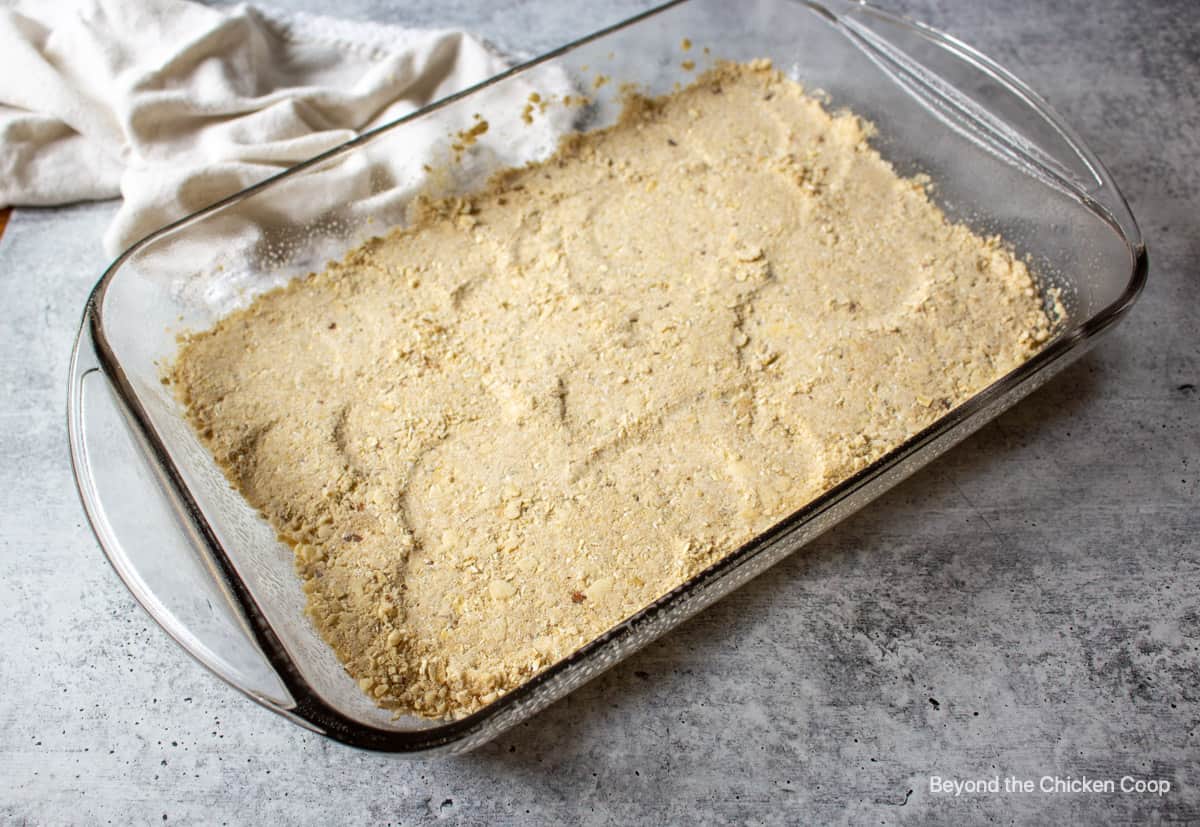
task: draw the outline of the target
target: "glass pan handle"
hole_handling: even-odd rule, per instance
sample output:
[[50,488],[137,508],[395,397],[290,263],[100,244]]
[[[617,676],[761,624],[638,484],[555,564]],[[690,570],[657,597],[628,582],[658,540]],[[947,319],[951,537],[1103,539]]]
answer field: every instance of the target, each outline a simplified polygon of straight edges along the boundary
[[295,706],[290,695],[259,648],[226,587],[222,576],[207,558],[198,539],[190,536],[189,522],[180,515],[131,428],[96,355],[88,309],[72,356],[68,397],[68,431],[75,480],[89,521],[112,567],[142,607],[185,650],[216,675],[251,698],[280,712]]
[[1103,207],[1134,249],[1142,247],[1141,233],[1127,203],[1103,163],[1040,95],[996,62],[956,38],[926,26],[899,18],[863,3],[855,3],[835,18],[859,48],[901,87],[950,128],[1048,184]]

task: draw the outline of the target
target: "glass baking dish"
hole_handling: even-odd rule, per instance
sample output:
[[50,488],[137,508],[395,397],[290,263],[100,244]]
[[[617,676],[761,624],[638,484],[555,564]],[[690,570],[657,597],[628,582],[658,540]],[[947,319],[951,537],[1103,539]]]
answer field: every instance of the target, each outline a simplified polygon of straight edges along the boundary
[[[681,0],[596,33],[361,137],[170,225],[135,245],[110,266],[89,298],[71,365],[68,432],[76,479],[89,519],[114,568],[148,612],[192,655],[243,693],[305,727],[355,746],[401,753],[460,752],[485,742],[606,669],[792,552],[967,436],[1085,352],[1132,304],[1147,277],[1147,257],[1136,222],[1104,166],[1038,96],[993,62],[951,37],[859,3],[751,0],[732,9],[720,0]],[[459,721],[394,718],[363,694],[307,620],[292,552],[229,484],[183,418],[181,407],[160,380],[160,366],[174,355],[179,331],[204,328],[257,294],[313,270],[404,219],[406,206],[422,186],[444,193],[474,189],[495,169],[547,156],[562,131],[610,125],[619,111],[622,83],[662,94],[717,59],[761,58],[878,126],[875,147],[905,175],[925,173],[935,182],[934,197],[950,217],[987,233],[998,232],[1027,258],[1040,277],[1048,304],[1060,292],[1066,320],[1039,353],[919,434],[681,586],[485,708]],[[539,129],[523,131],[529,93],[588,95],[587,106],[549,106]],[[466,148],[461,136],[482,115],[490,127]]]

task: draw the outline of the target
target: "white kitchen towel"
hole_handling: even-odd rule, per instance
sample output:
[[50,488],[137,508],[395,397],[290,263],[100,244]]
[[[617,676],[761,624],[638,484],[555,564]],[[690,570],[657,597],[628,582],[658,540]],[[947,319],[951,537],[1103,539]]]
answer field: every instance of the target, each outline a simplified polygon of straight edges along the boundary
[[419,30],[281,12],[244,5],[221,11],[182,0],[85,0],[67,5],[37,1],[0,10],[0,205],[50,205],[121,196],[124,202],[103,240],[107,251],[114,255],[154,229],[368,130],[493,75],[506,67],[504,59],[473,37],[458,31]]

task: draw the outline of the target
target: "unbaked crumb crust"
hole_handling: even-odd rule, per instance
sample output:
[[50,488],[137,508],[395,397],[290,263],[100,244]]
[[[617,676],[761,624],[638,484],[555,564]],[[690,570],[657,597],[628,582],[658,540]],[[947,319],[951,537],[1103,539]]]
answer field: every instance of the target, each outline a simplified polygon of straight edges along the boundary
[[674,96],[633,100],[616,127],[570,138],[546,162],[498,175],[488,189],[472,198],[421,202],[412,226],[372,240],[329,268],[261,296],[208,330],[185,338],[169,376],[193,424],[233,483],[292,546],[313,622],[366,693],[387,709],[433,717],[460,716],[480,708],[629,616],[883,454],[1028,358],[1051,333],[1029,270],[1000,242],[946,221],[918,180],[900,178],[868,143],[871,127],[850,113],[832,114],[765,62],[720,65]]

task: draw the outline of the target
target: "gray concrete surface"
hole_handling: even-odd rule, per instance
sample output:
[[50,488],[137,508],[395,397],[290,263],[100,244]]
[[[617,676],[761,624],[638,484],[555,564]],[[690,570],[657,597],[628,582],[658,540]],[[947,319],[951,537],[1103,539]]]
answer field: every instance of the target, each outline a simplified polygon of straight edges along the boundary
[[[956,3],[940,0],[895,0],[910,15],[949,30],[998,58],[1044,93],[1104,158],[1130,198],[1152,251],[1150,286],[1126,323],[1084,361],[946,457],[801,553],[515,731],[467,757],[422,764],[357,752],[311,735],[246,701],[195,664],[144,615],[104,562],[72,488],[64,425],[67,358],[83,300],[105,262],[99,244],[112,204],[18,212],[0,244],[0,820],[17,823],[423,823],[444,819],[468,823],[1015,823],[1200,822],[1200,435],[1200,27],[1193,2]],[[537,51],[640,9],[639,2],[386,2],[359,0],[338,5],[346,16],[471,27],[510,49]],[[1167,796],[1021,793],[950,796],[930,792],[930,775],[962,779],[997,775],[1119,778],[1128,775],[1171,780]]]

